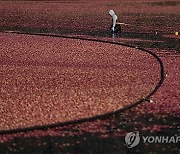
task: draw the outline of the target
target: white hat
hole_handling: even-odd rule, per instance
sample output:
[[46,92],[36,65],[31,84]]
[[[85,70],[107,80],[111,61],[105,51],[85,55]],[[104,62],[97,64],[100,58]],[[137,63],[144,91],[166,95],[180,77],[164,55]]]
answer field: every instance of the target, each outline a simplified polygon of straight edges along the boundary
[[115,14],[113,10],[109,10],[109,15],[113,16]]

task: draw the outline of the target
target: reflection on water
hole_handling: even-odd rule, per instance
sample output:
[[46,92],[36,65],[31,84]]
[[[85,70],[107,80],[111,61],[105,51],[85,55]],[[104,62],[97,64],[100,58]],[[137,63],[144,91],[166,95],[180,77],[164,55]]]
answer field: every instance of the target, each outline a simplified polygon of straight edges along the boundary
[[62,31],[61,30],[60,33],[67,34],[79,35],[87,36],[92,36],[100,38],[112,38],[113,40],[118,42],[120,38],[121,40],[121,42],[126,44],[140,47],[145,48],[154,48],[164,50],[174,50],[180,53],[180,39],[177,37],[172,38],[164,37],[164,34],[158,33],[157,32],[153,33],[128,32],[116,33],[111,33],[111,32],[107,30],[97,31],[76,31],[76,32],[67,30],[66,33],[65,33]]
[[[110,37],[111,35],[113,39],[116,39],[121,38],[125,44],[131,45],[144,48],[152,48],[164,50],[174,50],[179,53],[180,53],[180,39],[177,37],[172,38],[164,37],[164,34],[152,33],[148,33],[130,32],[123,32],[120,34],[109,34]],[[105,35],[106,37],[108,36],[106,35]]]
[[180,53],[180,39],[177,37],[172,38],[164,37],[164,35],[162,34],[152,33],[148,33],[130,32],[124,32],[120,34],[113,34],[112,37],[113,39],[118,38],[122,38],[124,43],[130,45],[136,46],[144,48],[154,48],[164,50],[174,50]]

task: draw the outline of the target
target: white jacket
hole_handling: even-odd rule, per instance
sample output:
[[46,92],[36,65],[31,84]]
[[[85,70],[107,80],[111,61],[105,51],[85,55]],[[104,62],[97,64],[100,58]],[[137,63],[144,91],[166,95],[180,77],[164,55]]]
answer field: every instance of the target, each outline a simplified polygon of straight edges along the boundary
[[110,10],[109,13],[110,16],[112,16],[112,29],[114,32],[114,28],[115,28],[118,17],[117,16],[113,10]]

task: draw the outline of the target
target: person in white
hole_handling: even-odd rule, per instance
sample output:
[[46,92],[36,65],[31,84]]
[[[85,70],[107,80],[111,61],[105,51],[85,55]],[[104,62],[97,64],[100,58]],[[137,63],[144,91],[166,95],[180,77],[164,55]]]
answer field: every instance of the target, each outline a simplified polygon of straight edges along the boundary
[[121,31],[121,26],[118,24],[117,23],[118,18],[114,11],[113,10],[109,10],[109,14],[112,18],[112,22],[111,29],[112,33],[116,32],[115,33],[119,31]]

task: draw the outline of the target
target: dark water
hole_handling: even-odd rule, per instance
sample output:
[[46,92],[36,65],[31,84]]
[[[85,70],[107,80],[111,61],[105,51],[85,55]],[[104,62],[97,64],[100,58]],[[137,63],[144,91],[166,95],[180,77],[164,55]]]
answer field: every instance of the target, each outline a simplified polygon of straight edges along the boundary
[[168,38],[163,36],[166,34],[160,33],[147,33],[132,31],[133,32],[126,31],[122,31],[122,33],[114,34],[111,33],[109,29],[94,31],[96,30],[89,31],[81,29],[67,29],[61,28],[57,29],[49,28],[39,28],[19,27],[8,27],[10,28],[4,27],[0,27],[0,31],[18,31],[28,33],[46,33],[44,34],[50,33],[54,33],[60,35],[71,35],[76,36],[83,35],[83,37],[93,37],[101,39],[102,38],[113,38],[116,42],[116,40],[121,39],[123,44],[124,43],[130,45],[131,45],[144,48],[152,49],[169,50],[177,52],[175,53],[180,53],[180,39],[178,38]]

